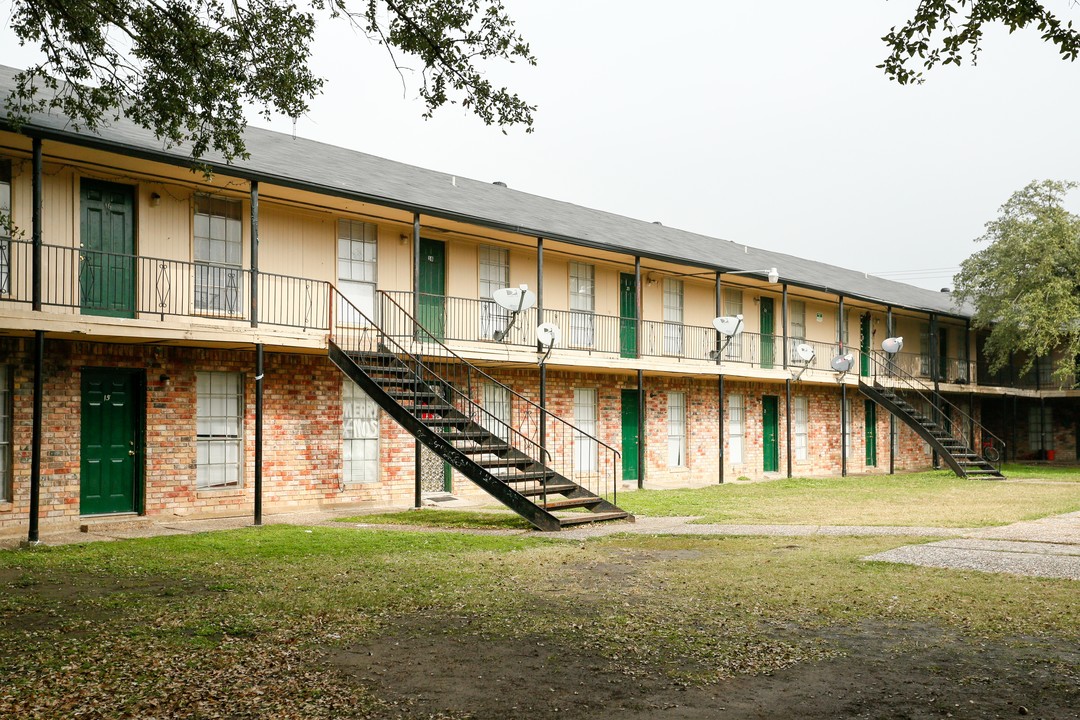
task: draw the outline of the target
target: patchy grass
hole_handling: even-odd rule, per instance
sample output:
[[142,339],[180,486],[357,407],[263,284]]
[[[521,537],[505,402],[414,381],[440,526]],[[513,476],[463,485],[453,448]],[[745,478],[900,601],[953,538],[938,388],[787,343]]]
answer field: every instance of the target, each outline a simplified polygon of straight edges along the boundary
[[[477,650],[500,642],[512,651],[542,648],[561,662],[582,662],[573,685],[599,665],[621,678],[660,673],[680,682],[702,683],[739,674],[757,674],[835,655],[818,630],[876,622],[930,623],[983,639],[1015,635],[1080,640],[1080,614],[1073,582],[949,571],[865,562],[859,558],[911,541],[903,538],[706,538],[618,536],[580,544],[534,537],[398,532],[344,528],[269,526],[234,531],[0,553],[0,717],[126,716],[257,717],[415,717],[368,678],[345,674],[330,658],[359,652],[375,638],[406,632],[407,637],[454,637],[467,663]],[[424,657],[399,659],[406,668],[423,664]],[[477,666],[476,676],[498,671]]]
[[1040,463],[1006,463],[1003,467],[1003,472],[1009,479],[1039,479],[1080,483],[1080,465],[1063,465]]
[[528,522],[519,516],[507,513],[475,511],[430,509],[421,509],[400,512],[373,514],[342,518],[337,522],[350,523],[402,525],[411,526],[443,528],[496,529],[505,529],[528,530],[532,527]]
[[688,490],[646,490],[620,494],[619,506],[635,514],[645,516],[702,516],[701,523],[719,523],[963,527],[993,526],[1080,510],[1080,492],[1072,485],[976,481],[957,478],[950,473],[942,472],[822,478],[792,478],[749,484],[728,484]]

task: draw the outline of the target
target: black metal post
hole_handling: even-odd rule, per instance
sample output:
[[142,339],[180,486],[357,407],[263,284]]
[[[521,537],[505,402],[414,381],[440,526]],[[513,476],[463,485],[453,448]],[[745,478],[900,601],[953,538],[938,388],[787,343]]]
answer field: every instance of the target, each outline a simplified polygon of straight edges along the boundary
[[[251,180],[250,185],[250,267],[251,271],[250,284],[250,299],[251,311],[250,323],[251,327],[257,327],[259,315],[259,299],[258,295],[259,275],[259,259],[258,255],[259,243],[258,225],[259,207],[259,184],[258,180]],[[261,375],[261,370],[257,372]]]
[[[544,249],[544,241],[543,237],[537,237],[537,287],[536,291],[537,299],[537,323],[541,325],[544,321]],[[543,352],[544,349],[537,340],[537,352]]]
[[[718,270],[715,274],[715,312],[717,318],[723,315],[721,274]],[[722,363],[722,356],[723,338],[717,330],[715,346],[716,355],[715,362],[719,367]]]
[[414,490],[414,508],[419,510],[422,506],[422,443],[418,440],[414,440],[414,473],[415,477]]
[[787,473],[788,478],[792,478],[792,459],[793,455],[792,442],[792,401],[791,390],[792,382],[789,377],[786,381],[786,451]]
[[[897,447],[896,418],[892,413],[889,413],[890,460],[889,469],[889,474],[895,474],[895,458]],[[887,307],[887,314],[886,318],[887,324],[887,337],[895,337],[894,330],[893,309],[891,305]],[[891,361],[886,367],[891,371]]]
[[[420,215],[417,211],[413,217],[413,316],[416,322],[420,322]],[[417,507],[419,507],[419,476],[418,474],[417,485]],[[419,448],[417,454],[419,458]]]
[[646,470],[646,440],[647,436],[646,429],[647,417],[643,373],[643,369],[637,368],[637,382],[639,413],[638,444],[638,489],[644,489]]
[[[636,309],[635,332],[635,343],[636,357],[640,359],[642,355],[643,336],[642,338],[643,323],[642,319],[643,295],[641,284],[641,260],[640,256],[635,256],[635,297]],[[641,473],[639,467],[639,477]]]
[[539,430],[539,441],[542,456],[541,460],[544,465],[548,465],[548,459],[545,452],[546,450],[546,391],[547,373],[546,364],[540,364],[539,407],[540,407]]
[[43,399],[44,331],[36,330],[35,335],[33,390],[30,494],[29,508],[28,543],[37,543],[39,539],[40,489]]
[[[933,395],[933,420],[939,427],[943,425],[942,420],[942,414],[940,405],[939,360],[938,356],[939,346],[937,334],[938,328],[937,313],[930,313],[929,320],[930,370],[934,390]],[[932,452],[932,464],[935,469],[940,468],[940,459],[935,448]]]
[[[847,462],[848,438],[847,427],[848,423],[847,414],[847,387],[846,383],[842,378],[841,383],[841,461],[842,478],[847,476]],[[840,295],[838,301],[838,321],[837,326],[839,351],[842,355],[845,349],[844,336],[845,331],[844,314],[844,296]]]
[[974,393],[969,391],[968,398],[969,432],[968,438],[971,450],[977,455],[981,455],[980,449],[977,445],[975,437],[974,401]]
[[263,383],[264,375],[264,348],[262,343],[256,343],[255,405],[254,492],[254,526],[262,526],[263,484],[263,430],[264,408]]
[[32,309],[38,311],[42,309],[42,278],[43,268],[42,263],[43,227],[42,210],[43,206],[42,153],[42,140],[38,137],[34,137],[32,141],[32,282]]
[[725,379],[723,374],[719,375],[718,390],[718,412],[719,434],[718,451],[719,459],[719,484],[725,483],[725,471],[724,467],[725,455],[725,434],[724,405]]
[[787,369],[789,365],[789,339],[788,335],[789,331],[788,324],[788,287],[786,283],[782,285],[782,325],[783,345],[782,352],[783,368]]

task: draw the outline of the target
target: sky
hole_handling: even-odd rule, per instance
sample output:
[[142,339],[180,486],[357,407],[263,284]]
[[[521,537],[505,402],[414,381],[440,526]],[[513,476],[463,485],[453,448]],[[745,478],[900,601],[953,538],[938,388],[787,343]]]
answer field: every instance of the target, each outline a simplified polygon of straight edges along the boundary
[[[1009,35],[1002,28],[988,32],[978,66],[936,68],[920,86],[898,86],[876,68],[887,52],[880,38],[914,12],[917,0],[774,0],[762,3],[618,0],[506,0],[507,8],[538,59],[538,65],[487,65],[488,77],[538,106],[533,133],[487,126],[459,107],[445,107],[425,121],[413,71],[397,74],[384,50],[342,23],[321,22],[313,59],[314,71],[327,80],[323,93],[294,125],[297,135],[456,175],[506,183],[511,188],[750,245],[806,257],[934,289],[948,287],[962,260],[984,246],[974,242],[1011,194],[1035,179],[1080,179],[1078,64],[1065,62],[1031,30]],[[29,48],[19,48],[5,21],[0,37],[0,63],[23,67],[35,57]],[[294,133],[291,119],[267,121],[252,113],[251,124]],[[1080,22],[1080,10],[1063,0],[1049,3],[1063,16]],[[1080,212],[1080,190],[1070,195],[1070,209]],[[0,19],[8,20],[10,6],[0,5]]]

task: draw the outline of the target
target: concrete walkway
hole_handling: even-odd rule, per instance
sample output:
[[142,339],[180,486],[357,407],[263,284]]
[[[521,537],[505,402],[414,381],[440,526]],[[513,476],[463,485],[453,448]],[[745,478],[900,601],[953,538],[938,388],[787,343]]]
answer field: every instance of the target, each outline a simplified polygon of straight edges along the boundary
[[[1080,512],[989,528],[951,528],[929,527],[715,524],[693,524],[694,517],[643,517],[632,523],[618,522],[576,527],[557,533],[541,533],[530,530],[498,529],[484,530],[462,529],[448,530],[418,526],[366,525],[362,522],[342,525],[340,518],[359,515],[356,509],[273,514],[264,517],[264,524],[288,524],[304,526],[363,527],[392,531],[457,532],[500,535],[533,536],[559,540],[578,541],[617,534],[804,537],[811,536],[884,536],[942,538],[933,542],[906,545],[863,559],[924,566],[1080,580]],[[84,532],[49,533],[42,536],[43,544],[56,545],[168,535],[187,534],[251,527],[251,517],[194,520],[155,520],[144,518],[106,520],[87,525]],[[12,548],[20,545],[20,538],[1,538],[0,548]]]

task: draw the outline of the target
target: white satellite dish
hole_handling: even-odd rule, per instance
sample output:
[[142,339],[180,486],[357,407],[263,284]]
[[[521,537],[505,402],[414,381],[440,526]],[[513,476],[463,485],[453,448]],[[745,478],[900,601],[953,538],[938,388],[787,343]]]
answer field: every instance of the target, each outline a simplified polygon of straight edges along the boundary
[[546,348],[546,352],[539,361],[540,366],[544,364],[551,353],[554,346],[561,342],[562,332],[560,328],[555,324],[550,322],[545,322],[536,327],[536,338],[541,347]]
[[816,357],[816,353],[814,347],[806,343],[801,343],[795,346],[795,353],[802,362],[808,364],[812,362]]
[[833,358],[830,362],[832,369],[840,373],[845,373],[849,371],[854,364],[854,356],[850,353],[839,355]]
[[713,319],[712,323],[717,332],[726,337],[732,337],[743,331],[743,315],[740,314],[735,316],[719,317]]
[[903,346],[903,337],[890,337],[882,341],[881,346],[883,351],[887,353],[892,354],[899,352]]
[[501,307],[506,310],[513,312],[521,312],[529,309],[535,306],[537,301],[537,295],[528,289],[527,285],[523,285],[515,288],[511,287],[503,288],[496,290],[492,293],[492,300]]

